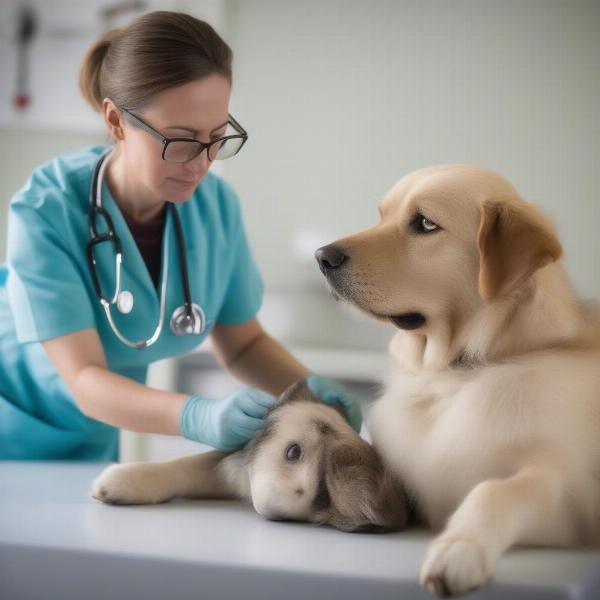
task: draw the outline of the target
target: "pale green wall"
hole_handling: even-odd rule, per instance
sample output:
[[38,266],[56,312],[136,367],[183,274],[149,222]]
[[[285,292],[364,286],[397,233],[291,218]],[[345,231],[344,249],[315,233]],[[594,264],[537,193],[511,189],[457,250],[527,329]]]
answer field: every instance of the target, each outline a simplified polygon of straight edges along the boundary
[[313,261],[305,267],[296,259],[296,248],[303,239],[330,238],[372,225],[377,221],[376,203],[398,178],[415,169],[439,163],[476,163],[495,169],[509,178],[526,199],[541,204],[556,222],[564,245],[566,265],[579,292],[600,298],[600,167],[600,3],[583,0],[417,0],[303,0],[229,0],[226,11],[228,36],[235,53],[235,111],[251,136],[243,152],[226,166],[228,176],[242,196],[248,225],[265,278],[270,285],[295,287],[322,279]]

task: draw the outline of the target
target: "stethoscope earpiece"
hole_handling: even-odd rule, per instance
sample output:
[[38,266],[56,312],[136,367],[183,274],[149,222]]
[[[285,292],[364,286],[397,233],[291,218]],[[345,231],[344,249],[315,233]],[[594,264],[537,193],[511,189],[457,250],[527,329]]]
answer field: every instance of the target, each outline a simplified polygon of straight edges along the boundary
[[[88,262],[97,296],[105,311],[110,327],[121,342],[131,348],[142,349],[149,347],[159,338],[163,328],[168,274],[168,261],[169,239],[165,241],[162,268],[161,295],[158,324],[151,338],[134,342],[127,339],[119,330],[113,320],[110,308],[115,303],[120,314],[128,314],[132,311],[134,303],[133,294],[128,290],[121,290],[120,268],[121,264],[121,244],[108,214],[102,207],[101,190],[106,160],[111,152],[107,152],[97,161],[93,174],[90,189],[90,209],[88,218],[91,238],[87,246]],[[185,303],[174,310],[170,323],[171,331],[176,335],[201,335],[205,330],[205,316],[201,307],[191,302],[191,298],[185,250],[184,234],[175,205],[168,203],[175,222],[180,260],[180,269]],[[115,291],[112,298],[103,297],[96,268],[96,262],[93,255],[94,245],[107,241],[114,242],[116,251],[116,274]],[[97,214],[101,214],[105,220],[107,230],[99,234],[96,228],[95,218]]]

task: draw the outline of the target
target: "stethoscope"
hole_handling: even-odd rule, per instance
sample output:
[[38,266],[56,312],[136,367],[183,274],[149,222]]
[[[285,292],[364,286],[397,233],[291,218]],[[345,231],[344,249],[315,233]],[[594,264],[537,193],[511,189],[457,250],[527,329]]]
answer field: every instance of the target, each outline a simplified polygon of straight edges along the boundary
[[[123,314],[129,314],[133,308],[134,301],[133,294],[127,290],[121,290],[121,277],[122,249],[121,242],[115,231],[111,217],[102,205],[102,184],[110,151],[100,157],[95,166],[90,187],[90,206],[88,215],[91,239],[87,243],[86,249],[88,261],[96,294],[103,307],[111,329],[120,341],[131,348],[142,349],[149,347],[157,341],[163,329],[168,272],[169,250],[168,227],[165,233],[167,237],[164,244],[164,251],[162,259],[162,275],[160,289],[160,298],[159,321],[153,334],[149,339],[132,342],[121,333],[112,318],[111,306],[116,304],[118,311]],[[180,268],[184,298],[184,304],[176,308],[171,316],[170,325],[171,331],[176,335],[201,335],[205,329],[205,317],[202,308],[191,301],[187,263],[183,230],[175,205],[169,202],[168,208],[171,212],[177,233],[178,249],[180,257]],[[103,295],[98,275],[96,260],[93,253],[94,246],[104,242],[114,243],[116,276],[114,295],[110,298]],[[96,227],[96,220],[99,216],[105,221],[106,231],[99,233]]]

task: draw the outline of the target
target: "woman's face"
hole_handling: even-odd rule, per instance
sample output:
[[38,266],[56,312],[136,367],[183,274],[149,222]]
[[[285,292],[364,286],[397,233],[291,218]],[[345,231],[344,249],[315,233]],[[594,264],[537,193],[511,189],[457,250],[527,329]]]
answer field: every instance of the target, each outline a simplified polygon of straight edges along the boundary
[[[180,137],[193,138],[200,141],[208,142],[223,136],[227,125],[230,94],[230,85],[227,79],[220,75],[212,75],[164,91],[156,95],[150,104],[139,111],[131,111],[167,138]],[[147,132],[122,118],[124,134],[120,149],[125,159],[128,175],[136,178],[138,184],[161,199],[178,203],[188,200],[211,166],[205,149],[198,157],[185,163],[173,163],[162,159],[163,144]]]

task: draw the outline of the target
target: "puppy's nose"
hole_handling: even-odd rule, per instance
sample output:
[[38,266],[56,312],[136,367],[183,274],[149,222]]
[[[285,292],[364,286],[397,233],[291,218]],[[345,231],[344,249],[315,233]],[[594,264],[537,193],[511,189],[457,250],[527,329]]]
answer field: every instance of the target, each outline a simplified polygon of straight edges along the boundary
[[322,272],[325,273],[341,266],[348,258],[346,255],[333,245],[327,245],[316,250],[315,257]]

